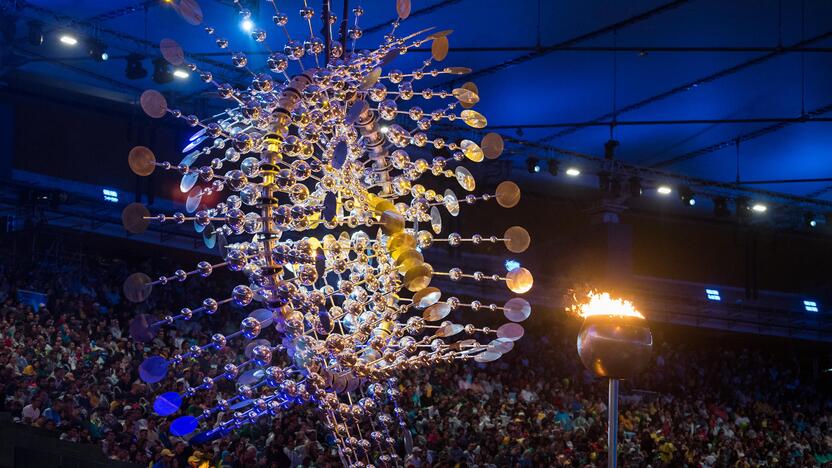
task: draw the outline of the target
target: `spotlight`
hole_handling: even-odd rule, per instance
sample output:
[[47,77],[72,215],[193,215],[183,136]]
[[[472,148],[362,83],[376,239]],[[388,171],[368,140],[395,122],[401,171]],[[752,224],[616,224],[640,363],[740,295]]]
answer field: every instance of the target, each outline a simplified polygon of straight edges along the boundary
[[381,126],[380,127],[380,131],[383,135],[384,134],[388,133],[390,127],[383,125]]
[[538,158],[534,157],[529,157],[526,161],[527,168],[528,172],[533,173],[539,173],[541,169],[540,165],[540,161]]
[[180,79],[187,79],[190,75],[188,72],[182,69],[175,69],[173,73],[173,76]]
[[101,62],[108,60],[109,57],[106,51],[107,47],[106,45],[99,41],[91,41],[88,51],[89,55],[96,61]]
[[715,216],[720,217],[726,217],[730,215],[730,212],[728,208],[728,200],[724,197],[717,197],[713,199],[714,207],[714,212]]
[[689,206],[694,206],[696,203],[695,197],[693,192],[688,186],[684,186],[679,188],[679,195],[681,200],[684,205]]
[[766,205],[762,203],[755,203],[751,208],[754,212],[759,213],[763,213],[767,211],[767,205]]
[[254,24],[250,18],[246,18],[241,21],[240,26],[245,32],[251,32],[254,27]]
[[158,58],[153,60],[154,71],[153,76],[153,81],[159,84],[163,84],[168,83],[172,81],[174,77],[169,66],[169,64],[164,58]]
[[581,171],[578,169],[574,167],[570,167],[565,171],[566,175],[570,176],[571,177],[576,177],[580,175]]
[[144,57],[138,54],[133,53],[127,56],[127,63],[126,67],[125,74],[127,78],[133,80],[145,78],[148,74],[147,70],[143,66],[142,61]]
[[78,41],[78,40],[74,35],[67,33],[63,33],[65,34],[60,35],[59,40],[62,44],[69,46],[73,46],[77,45]]
[[32,20],[28,22],[28,43],[34,46],[38,46],[42,45],[44,40],[43,29],[43,22],[36,20]]
[[643,194],[643,190],[640,177],[631,177],[629,181],[629,192],[631,197],[639,197]]
[[665,185],[661,185],[657,188],[657,192],[658,194],[666,196],[672,193],[672,188],[669,186]]
[[559,162],[553,159],[549,159],[547,162],[547,169],[549,173],[553,176],[557,176],[559,172]]
[[804,215],[804,223],[807,227],[812,228],[817,227],[818,223],[814,213],[810,212],[809,212]]

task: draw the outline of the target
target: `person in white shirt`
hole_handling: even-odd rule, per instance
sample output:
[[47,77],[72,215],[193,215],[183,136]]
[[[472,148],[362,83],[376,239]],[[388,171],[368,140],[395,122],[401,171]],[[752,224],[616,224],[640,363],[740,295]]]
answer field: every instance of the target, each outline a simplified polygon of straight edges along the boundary
[[40,403],[38,400],[31,400],[33,401],[22,409],[22,415],[25,422],[31,423],[38,419],[41,416]]

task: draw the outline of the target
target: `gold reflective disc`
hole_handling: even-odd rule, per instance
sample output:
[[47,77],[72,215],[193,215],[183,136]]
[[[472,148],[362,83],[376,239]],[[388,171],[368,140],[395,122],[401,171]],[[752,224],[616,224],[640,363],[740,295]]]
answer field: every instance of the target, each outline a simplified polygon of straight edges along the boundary
[[447,189],[444,193],[443,202],[444,205],[450,214],[455,217],[459,214],[460,208],[458,199],[455,193],[451,189]]
[[442,324],[441,328],[437,329],[435,336],[440,337],[448,337],[453,336],[460,333],[464,329],[463,325],[459,324],[449,323],[451,322],[446,322]]
[[160,50],[165,60],[175,66],[181,66],[184,62],[184,53],[182,47],[174,40],[166,38],[161,40],[160,45]]
[[435,234],[440,234],[442,229],[442,221],[441,214],[439,210],[436,206],[432,206],[430,211],[431,223],[431,228]]
[[533,276],[528,269],[521,267],[507,273],[506,278],[506,282],[509,289],[514,292],[520,294],[524,293],[530,290],[533,284]]
[[467,67],[449,67],[444,69],[445,72],[456,75],[461,75],[471,73],[472,69]]
[[[478,88],[475,83],[471,82],[466,82],[460,87],[463,89],[469,90],[478,96],[480,95]],[[473,107],[474,104],[471,104],[461,103],[462,107],[466,109]]]
[[481,147],[474,142],[470,140],[465,139],[460,142],[460,146],[466,158],[472,161],[477,162],[481,162],[484,158],[484,153]]
[[147,115],[153,118],[160,118],[164,116],[167,110],[167,103],[165,97],[160,92],[151,89],[143,92],[140,98],[140,106]]
[[490,132],[483,137],[481,144],[482,149],[486,158],[491,159],[496,159],[501,155],[504,149],[504,142],[502,136],[499,134],[494,132]]
[[404,228],[405,221],[403,216],[396,211],[388,210],[384,210],[380,217],[380,221],[382,224],[382,228],[386,234],[391,235],[402,231]]
[[444,30],[433,33],[427,37],[429,38],[427,39],[434,39],[442,37],[446,37],[453,33],[454,30],[450,29],[446,29],[448,30]]
[[497,186],[496,193],[496,198],[499,205],[505,208],[512,208],[518,204],[521,196],[520,188],[513,181],[504,181]]
[[462,88],[457,88],[452,91],[452,93],[460,102],[460,103],[468,105],[469,107],[474,105],[479,102],[479,95],[475,92],[468,89]]
[[422,263],[409,269],[405,274],[404,280],[403,282],[409,291],[416,292],[427,287],[431,282],[433,271],[432,267],[426,263]]
[[403,20],[408,18],[410,14],[411,10],[411,0],[396,0],[396,8],[399,18]]
[[487,126],[487,120],[485,116],[478,112],[470,109],[466,109],[461,112],[460,116],[466,124],[473,128],[483,128]]
[[459,184],[467,191],[472,192],[476,187],[476,182],[474,178],[471,174],[465,167],[461,166],[457,166],[455,170],[455,176]]
[[520,226],[514,226],[507,229],[504,234],[505,245],[508,250],[514,253],[522,253],[529,247],[530,241],[530,236],[527,230]]
[[430,306],[425,310],[423,314],[423,318],[428,321],[435,321],[442,320],[450,314],[451,310],[450,306],[446,303],[437,303]]
[[427,287],[417,292],[413,295],[412,302],[413,306],[419,309],[424,309],[437,303],[441,297],[441,291],[435,287]]
[[424,257],[420,252],[414,249],[397,250],[394,259],[394,264],[401,272],[405,272],[410,268],[416,265],[424,262]]
[[381,67],[375,67],[370,73],[366,75],[359,87],[359,89],[364,90],[368,89],[377,83],[381,75],[382,71]]
[[446,36],[442,36],[434,39],[431,46],[431,52],[433,59],[439,62],[443,61],[447,56],[449,48],[449,42]]
[[388,251],[393,252],[400,250],[404,248],[416,248],[416,242],[415,238],[411,235],[404,232],[400,232],[391,236],[388,240]]
[[123,284],[123,293],[128,300],[135,303],[139,303],[145,301],[152,291],[151,279],[145,273],[137,272],[127,277]]
[[149,148],[142,146],[136,146],[129,152],[128,161],[129,166],[136,175],[143,176],[147,176],[154,172],[156,159],[154,154]]
[[122,220],[124,228],[129,232],[135,234],[143,233],[148,227],[150,223],[150,220],[144,218],[150,217],[150,213],[146,207],[142,204],[137,202],[133,202],[125,207],[122,213]]
[[531,307],[528,301],[522,298],[516,297],[506,302],[504,306],[504,316],[509,320],[516,322],[521,322],[527,319],[531,313]]

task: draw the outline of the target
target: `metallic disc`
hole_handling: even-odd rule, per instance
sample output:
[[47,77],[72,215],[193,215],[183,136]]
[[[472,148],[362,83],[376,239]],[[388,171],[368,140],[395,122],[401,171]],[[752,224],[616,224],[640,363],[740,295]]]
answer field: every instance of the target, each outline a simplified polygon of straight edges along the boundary
[[440,328],[436,330],[435,336],[440,337],[450,337],[458,334],[463,331],[464,327],[463,325],[448,322],[444,322]]
[[129,232],[135,234],[139,234],[146,231],[150,223],[150,219],[145,219],[150,217],[150,213],[146,207],[143,204],[135,202],[126,206],[122,212],[122,222],[125,229]]
[[153,118],[160,118],[164,116],[168,110],[166,99],[160,92],[150,89],[152,90],[147,90],[142,93],[140,99],[140,104],[143,111],[149,116]]
[[190,24],[196,26],[201,24],[204,19],[202,9],[196,0],[181,0],[176,9],[177,11],[183,19]]
[[[470,91],[474,93],[478,96],[480,95],[478,88],[476,84],[472,82],[466,82],[460,87],[462,88]],[[466,109],[472,108],[474,104],[471,104],[461,103],[461,106]]]
[[182,47],[174,40],[167,38],[160,40],[160,50],[162,55],[166,61],[175,66],[181,66],[184,62],[184,53]]
[[522,298],[515,297],[506,302],[504,306],[504,316],[509,320],[513,322],[521,322],[527,319],[531,313],[531,307],[528,301]]
[[209,138],[206,134],[193,140],[190,140],[188,144],[182,149],[182,153],[188,153],[196,148]]
[[408,18],[410,14],[411,10],[411,0],[396,0],[396,7],[397,13],[399,18],[403,20]]
[[[257,309],[249,313],[249,317],[253,317],[259,321],[261,325],[261,328],[265,328],[269,326],[273,323],[273,313],[269,309]],[[263,340],[266,341],[268,345],[268,340]]]
[[450,306],[446,303],[435,303],[426,309],[423,314],[423,318],[428,321],[438,321],[443,319],[449,315],[451,311]]
[[502,354],[506,354],[512,350],[514,346],[514,342],[506,338],[498,338],[491,341],[488,345],[488,350],[498,352]]
[[412,302],[413,306],[419,309],[424,309],[437,303],[441,297],[441,291],[435,287],[428,287],[419,291],[413,295]]
[[170,426],[170,433],[175,436],[185,436],[193,432],[197,428],[198,424],[198,420],[193,416],[181,416],[173,421]]
[[507,249],[514,253],[522,253],[530,246],[530,236],[527,230],[520,226],[514,226],[507,229],[504,234],[504,242]]
[[392,50],[391,50],[380,60],[379,65],[384,66],[388,64],[400,56],[401,50],[397,48]]
[[522,294],[530,290],[533,285],[533,276],[528,269],[521,267],[507,273],[506,278],[506,282],[509,289],[515,293]]
[[455,175],[456,179],[461,187],[470,192],[476,189],[476,183],[475,179],[472,175],[469,170],[462,166],[457,166],[455,170]]
[[160,356],[152,356],[145,359],[139,367],[139,375],[142,381],[146,383],[155,383],[161,381],[165,376],[167,372],[169,363],[166,359]]
[[431,54],[433,59],[438,62],[442,61],[447,57],[449,49],[449,42],[446,36],[442,36],[434,39],[431,46]]
[[460,208],[458,199],[455,193],[450,189],[446,189],[444,193],[443,202],[444,205],[450,214],[455,217],[459,215]]
[[497,204],[505,208],[511,208],[517,205],[520,200],[521,194],[519,186],[515,183],[511,181],[504,181],[497,186],[496,193]]
[[201,153],[202,152],[197,150],[190,153],[183,157],[183,158],[179,164],[180,166],[184,165],[189,167],[193,165],[193,164],[198,158]]
[[412,292],[416,292],[427,287],[431,282],[433,271],[432,267],[428,263],[423,263],[407,270],[403,283],[408,290]]
[[458,99],[460,103],[465,104],[469,106],[473,106],[479,102],[479,95],[475,92],[465,88],[457,88],[452,91],[453,95]]
[[473,128],[481,129],[487,126],[487,120],[484,115],[476,111],[470,109],[466,109],[461,112],[460,116],[466,124]]
[[455,75],[462,75],[467,74],[472,72],[472,69],[467,67],[449,67],[444,69],[445,72]]
[[431,222],[431,228],[435,234],[440,234],[442,230],[442,219],[441,214],[439,210],[436,206],[432,206],[430,212]]
[[[261,345],[271,347],[270,341],[266,339],[255,339],[246,344],[244,348],[244,356],[248,359],[252,359],[252,353],[254,348]],[[262,322],[261,325],[262,328]]]
[[377,83],[381,75],[382,71],[381,67],[376,67],[369,73],[365,76],[360,85],[358,89],[365,90],[370,88]]
[[194,226],[195,232],[200,233],[204,231],[205,227],[205,226],[198,223],[197,220],[194,220]]
[[427,38],[430,39],[435,39],[448,36],[454,32],[455,31],[451,29],[447,29],[430,34]]
[[504,141],[501,135],[495,132],[491,132],[486,134],[481,141],[481,146],[486,158],[491,159],[496,159],[501,155],[504,149]]
[[129,328],[130,335],[133,340],[144,343],[152,341],[155,337],[157,332],[157,328],[152,326],[154,322],[155,318],[148,314],[138,314],[130,321]]
[[188,196],[185,206],[187,213],[194,213],[197,209],[202,201],[203,193],[202,189],[199,187],[195,187],[197,188],[192,189]]
[[356,123],[359,119],[365,112],[369,110],[369,105],[366,100],[357,101],[351,105],[346,115],[345,120],[346,124],[352,124]]
[[189,136],[189,141],[193,141],[199,138],[205,134],[207,130],[205,127],[201,127],[201,128],[190,137]]
[[524,334],[524,328],[520,325],[516,323],[506,323],[498,328],[497,333],[498,338],[504,338],[512,341],[516,341],[520,339]]
[[405,224],[405,217],[396,211],[386,210],[381,213],[380,222],[383,230],[388,236],[404,230]]
[[209,224],[203,232],[203,240],[205,245],[208,249],[212,249],[216,246],[217,238],[217,230],[214,226]]
[[362,381],[351,372],[346,375],[347,386],[346,384],[346,392],[352,392],[358,389],[361,382]]
[[261,380],[265,375],[265,371],[262,369],[252,369],[242,373],[237,379],[236,382],[239,385],[251,385],[255,384]]
[[332,390],[336,393],[342,393],[346,390],[348,382],[346,376],[343,374],[337,374],[337,373],[333,376],[332,383]]
[[126,298],[132,302],[137,303],[145,301],[152,291],[151,278],[143,272],[136,272],[127,277],[123,284],[123,291]]
[[129,151],[128,160],[129,167],[136,175],[143,176],[148,176],[154,172],[156,160],[154,153],[148,148],[143,146],[136,146]]
[[500,358],[503,355],[499,352],[486,350],[486,351],[479,353],[474,357],[474,361],[482,363],[492,362]]
[[153,405],[154,412],[160,416],[168,416],[177,412],[181,405],[183,400],[181,395],[177,392],[165,392],[155,398]]
[[484,158],[484,152],[479,145],[474,142],[470,140],[465,139],[460,142],[460,147],[465,157],[470,160],[474,162],[481,162]]
[[193,171],[183,175],[180,184],[180,190],[182,193],[186,193],[190,191],[194,186],[198,180],[198,173],[195,171]]

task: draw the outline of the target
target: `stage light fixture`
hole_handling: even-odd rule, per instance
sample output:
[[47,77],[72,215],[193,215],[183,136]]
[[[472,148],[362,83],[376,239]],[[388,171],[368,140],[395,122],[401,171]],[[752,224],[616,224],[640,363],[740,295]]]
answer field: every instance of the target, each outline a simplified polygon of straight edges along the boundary
[[43,27],[43,22],[38,20],[32,20],[27,23],[28,27],[28,31],[27,36],[29,44],[34,46],[38,46],[42,45],[44,40]]
[[59,41],[63,44],[67,46],[74,46],[78,44],[78,38],[73,35],[69,33],[64,33],[59,36]]
[[557,176],[559,172],[559,162],[553,159],[549,159],[547,162],[547,169],[551,176]]
[[719,290],[710,288],[706,288],[705,290],[706,294],[708,300],[715,301],[721,301],[721,297],[720,292]]
[[535,157],[527,157],[526,163],[527,169],[529,173],[539,173],[541,169],[540,166],[540,160]]
[[631,177],[629,180],[629,193],[631,197],[639,197],[642,195],[643,191],[641,180],[639,177]]
[[759,213],[764,213],[768,210],[767,205],[766,205],[762,203],[755,203],[751,208],[754,212]]
[[153,81],[159,84],[164,84],[170,82],[175,78],[170,68],[169,64],[164,58],[158,58],[153,60],[154,71],[153,76]]
[[147,70],[143,67],[142,60],[145,58],[139,54],[132,53],[128,55],[126,64],[125,75],[127,78],[133,80],[145,78],[148,74]]
[[572,167],[570,167],[565,171],[566,175],[570,176],[571,177],[575,177],[580,176],[581,172],[578,168]]
[[182,69],[175,69],[173,73],[173,76],[179,79],[187,79],[190,75],[188,72]]
[[101,62],[108,60],[109,56],[106,50],[107,48],[106,44],[96,40],[91,42],[89,46],[88,52],[91,58],[92,58],[96,61]]
[[804,215],[804,222],[805,226],[809,228],[813,228],[817,227],[818,223],[818,221],[814,213],[810,212],[809,212]]
[[246,32],[250,32],[252,31],[254,27],[254,23],[253,22],[250,18],[245,18],[240,22],[240,26],[242,30]]
[[687,186],[679,187],[679,195],[682,202],[685,206],[694,206],[696,203],[694,192]]
[[670,186],[664,185],[660,185],[657,189],[657,193],[661,195],[666,196],[672,193],[672,189]]

